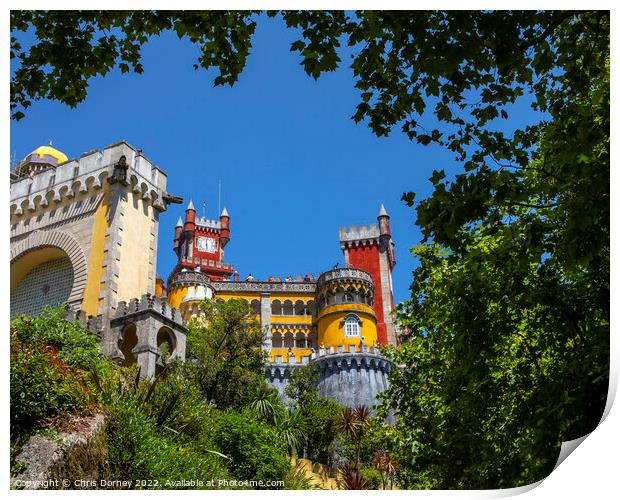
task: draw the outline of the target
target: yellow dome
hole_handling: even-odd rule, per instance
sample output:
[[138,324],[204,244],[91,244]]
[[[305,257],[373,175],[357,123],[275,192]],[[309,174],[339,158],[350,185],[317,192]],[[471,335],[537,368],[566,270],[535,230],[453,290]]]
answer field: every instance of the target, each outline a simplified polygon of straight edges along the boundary
[[40,146],[30,153],[26,158],[34,154],[36,154],[40,157],[47,155],[51,156],[57,159],[59,165],[60,164],[65,162],[69,160],[65,154],[50,146]]

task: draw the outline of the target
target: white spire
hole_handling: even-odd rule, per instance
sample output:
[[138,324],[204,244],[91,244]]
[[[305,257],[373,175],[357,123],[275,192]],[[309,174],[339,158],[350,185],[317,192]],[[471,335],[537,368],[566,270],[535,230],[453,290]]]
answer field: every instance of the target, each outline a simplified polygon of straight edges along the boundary
[[189,203],[186,210],[195,210],[192,200],[190,199]]
[[179,218],[177,222],[176,227],[182,227],[183,225],[182,219],[179,215]]
[[229,215],[227,211],[226,207],[224,207],[221,213],[220,217],[224,217],[224,216],[228,217]]
[[379,217],[384,216],[389,216],[383,204],[381,204],[379,215]]

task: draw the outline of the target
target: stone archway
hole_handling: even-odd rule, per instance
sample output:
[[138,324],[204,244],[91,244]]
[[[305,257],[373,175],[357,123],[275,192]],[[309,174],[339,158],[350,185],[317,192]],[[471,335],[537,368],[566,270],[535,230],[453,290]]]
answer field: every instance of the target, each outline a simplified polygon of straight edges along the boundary
[[[73,274],[72,284],[65,302],[72,308],[78,309],[82,302],[87,276],[87,262],[81,247],[77,241],[69,234],[58,230],[46,231],[35,230],[26,238],[11,245],[10,254],[11,276],[11,289],[15,287],[37,266],[56,259],[67,259]],[[64,265],[60,261],[58,265]],[[23,264],[21,270],[19,264]]]

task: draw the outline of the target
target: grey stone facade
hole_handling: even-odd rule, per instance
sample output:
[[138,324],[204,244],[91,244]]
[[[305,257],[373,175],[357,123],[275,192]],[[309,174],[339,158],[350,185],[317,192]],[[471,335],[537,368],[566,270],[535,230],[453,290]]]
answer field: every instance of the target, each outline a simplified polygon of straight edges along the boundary
[[[319,371],[318,388],[320,396],[324,398],[334,398],[344,406],[355,407],[364,405],[372,409],[379,404],[378,394],[388,388],[388,377],[394,366],[387,358],[380,354],[377,348],[364,346],[361,352],[355,352],[355,346],[350,345],[327,349],[321,349],[312,355],[302,358],[302,363],[283,363],[280,356],[276,356],[275,362],[268,365],[266,372],[266,378],[268,383],[277,390],[281,397],[286,401],[285,389],[294,371],[311,364],[317,365]],[[350,352],[344,351],[347,346]]]
[[108,320],[93,316],[88,316],[82,311],[68,310],[66,319],[70,321],[78,321],[80,325],[97,335],[100,340],[104,353],[119,364],[125,364],[127,355],[123,351],[123,345],[127,340],[127,335],[130,328],[135,335],[135,346],[131,346],[131,352],[140,368],[140,374],[142,378],[155,376],[159,369],[163,368],[165,364],[161,346],[164,341],[169,344],[167,361],[177,358],[185,359],[187,329],[183,325],[179,310],[171,309],[165,300],[146,293],[140,300],[134,299],[128,303],[123,302],[119,303],[114,317]]
[[185,359],[187,329],[183,325],[179,310],[171,309],[166,300],[146,293],[140,300],[134,299],[128,304],[119,301],[115,316],[110,319],[109,327],[102,332],[102,344],[107,355],[122,365],[126,360],[126,355],[123,351],[123,344],[128,343],[127,334],[130,327],[135,335],[135,346],[129,345],[137,363],[140,367],[142,377],[153,377],[164,366],[166,361],[162,355],[162,343],[168,343],[168,361],[176,358]]

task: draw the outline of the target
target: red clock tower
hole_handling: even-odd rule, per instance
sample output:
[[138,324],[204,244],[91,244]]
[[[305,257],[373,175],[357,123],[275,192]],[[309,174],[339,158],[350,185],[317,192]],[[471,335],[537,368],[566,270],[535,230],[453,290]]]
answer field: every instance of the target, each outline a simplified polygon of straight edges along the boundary
[[230,218],[225,207],[217,220],[196,217],[196,211],[191,199],[186,210],[184,222],[180,216],[175,229],[174,250],[179,259],[173,273],[183,269],[192,270],[198,270],[214,281],[221,281],[230,277],[234,271],[232,265],[224,263],[224,249],[230,238]]

